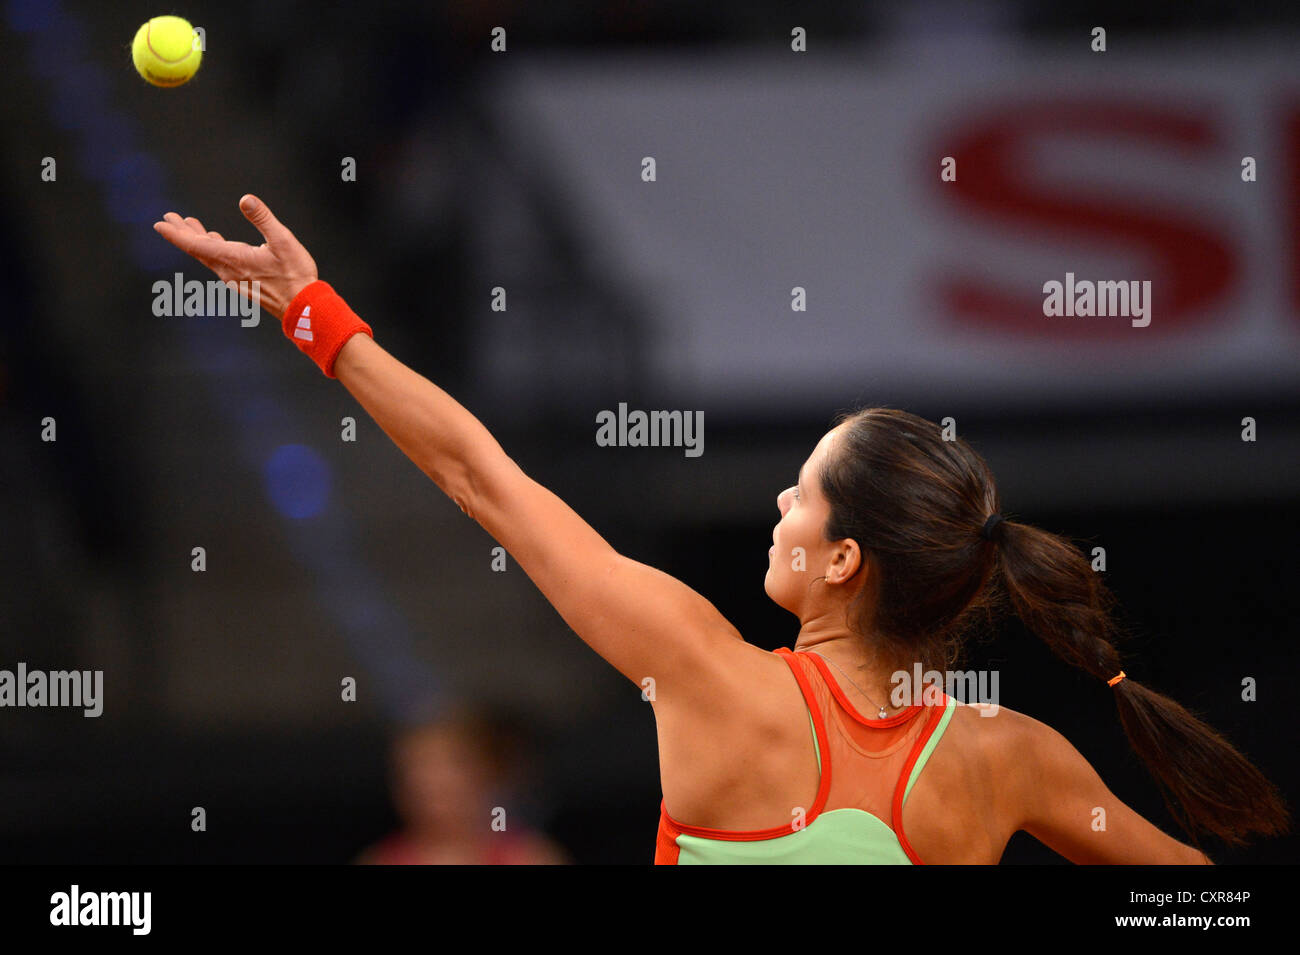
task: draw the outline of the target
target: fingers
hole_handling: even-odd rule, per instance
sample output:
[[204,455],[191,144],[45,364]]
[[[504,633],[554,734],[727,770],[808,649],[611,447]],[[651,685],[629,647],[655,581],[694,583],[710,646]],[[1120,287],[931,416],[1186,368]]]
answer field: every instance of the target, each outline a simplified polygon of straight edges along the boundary
[[190,253],[193,246],[193,241],[196,237],[194,231],[185,225],[183,220],[174,213],[169,212],[165,215],[163,220],[154,223],[154,228],[161,236],[181,250]]
[[154,229],[168,241],[188,254],[195,255],[204,245],[203,241],[207,238],[205,233],[198,230],[186,220],[175,213],[169,212],[164,217],[163,221],[155,222]]
[[274,249],[295,241],[290,231],[279,222],[264,203],[254,195],[246,194],[239,200],[239,207],[249,222],[253,224],[263,236],[268,247]]
[[224,241],[223,236],[218,232],[206,229],[200,220],[195,217],[184,217],[183,219],[174,213],[167,213],[172,219],[163,218],[167,221],[182,224],[198,235],[214,238],[220,241]]
[[163,220],[155,223],[154,228],[161,236],[179,249],[214,271],[219,273],[230,257],[232,243],[228,243],[216,232],[204,232],[198,220],[188,221],[173,213],[168,213]]
[[[284,303],[293,298],[292,294],[282,295],[285,290],[297,291],[317,278],[316,265],[309,253],[256,196],[247,194],[240,198],[240,209],[251,224],[259,230],[265,242],[256,247],[244,242],[225,240],[219,232],[207,230],[199,218],[182,216],[169,211],[154,226],[155,231],[174,246],[189,255],[212,271],[225,283],[252,281],[262,283],[262,292],[272,290],[270,301]],[[278,316],[282,313],[256,291],[254,300]]]

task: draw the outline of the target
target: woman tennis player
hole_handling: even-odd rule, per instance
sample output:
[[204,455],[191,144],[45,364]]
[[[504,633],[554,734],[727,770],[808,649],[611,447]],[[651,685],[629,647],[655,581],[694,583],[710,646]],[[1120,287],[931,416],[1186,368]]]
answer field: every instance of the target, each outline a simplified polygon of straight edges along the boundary
[[820,439],[791,486],[780,493],[765,590],[801,623],[793,648],[767,652],[749,644],[709,601],[676,579],[620,554],[558,497],[526,476],[470,411],[375,343],[370,329],[319,276],[311,255],[256,197],[244,196],[239,207],[266,240],[258,248],[208,232],[199,221],[169,212],[154,229],[228,282],[257,282],[259,305],[281,318],[285,334],[329,376],[339,380],[409,458],[510,553],[573,630],[637,687],[652,687],[663,791],[656,863],[997,863],[1011,835],[1023,830],[1076,863],[1209,863],[1205,853],[1166,834],[1118,800],[1068,740],[1041,722],[1001,706],[992,718],[943,694],[898,700],[893,673],[943,669],[953,662],[969,623],[1007,597],[1028,628],[1114,693],[1125,732],[1159,784],[1173,815],[1196,845],[1204,834],[1238,845],[1249,835],[1284,832],[1288,815],[1277,789],[1236,749],[1182,707],[1122,673],[1108,609],[1112,599],[1085,559],[1066,539],[1001,517],[995,483],[983,460],[963,441],[942,441],[937,425],[905,412],[874,407],[847,416]]

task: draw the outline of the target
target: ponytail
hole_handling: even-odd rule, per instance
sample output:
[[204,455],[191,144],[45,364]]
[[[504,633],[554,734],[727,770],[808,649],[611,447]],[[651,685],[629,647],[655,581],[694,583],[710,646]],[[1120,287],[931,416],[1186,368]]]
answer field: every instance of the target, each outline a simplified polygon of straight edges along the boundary
[[1068,540],[1031,526],[1005,521],[997,528],[1000,576],[1007,595],[1023,623],[1064,660],[1113,686],[1121,723],[1132,746],[1158,784],[1171,815],[1196,843],[1199,834],[1213,835],[1229,845],[1243,845],[1251,833],[1269,836],[1285,833],[1290,825],[1286,805],[1276,787],[1242,754],[1219,733],[1175,701],[1127,677],[1120,678],[1120,656],[1113,643],[1118,632],[1111,615],[1115,599],[1085,558]]
[[1276,835],[1288,830],[1287,808],[1275,786],[1220,734],[1177,703],[1128,677],[1115,681],[1121,672],[1112,595],[1072,542],[1034,527],[1001,519],[996,484],[987,464],[964,439],[949,440],[938,424],[899,409],[871,407],[839,417],[836,446],[821,469],[821,488],[831,511],[822,535],[829,541],[851,539],[860,543],[874,572],[870,593],[864,586],[854,607],[853,630],[870,636],[878,650],[939,669],[961,652],[968,630],[995,611],[1006,595],[1026,626],[1047,643],[1058,656],[1112,686],[1125,734],[1155,779],[1171,815],[1196,843],[1199,834],[1210,834],[1231,845],[1242,845],[1249,834]]

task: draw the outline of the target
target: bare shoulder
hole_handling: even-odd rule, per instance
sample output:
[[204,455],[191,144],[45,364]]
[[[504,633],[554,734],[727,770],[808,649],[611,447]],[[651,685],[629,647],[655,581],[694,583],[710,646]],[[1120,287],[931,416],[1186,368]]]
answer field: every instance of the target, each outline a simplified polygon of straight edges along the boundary
[[964,730],[970,735],[972,744],[992,754],[1012,752],[1021,747],[1040,745],[1046,732],[1054,732],[1044,723],[1004,705],[984,703],[965,703],[958,699],[951,726]]
[[660,687],[653,702],[659,749],[661,784],[667,810],[672,817],[689,824],[738,829],[763,828],[780,823],[787,810],[772,811],[771,802],[781,807],[796,805],[816,789],[817,771],[802,694],[787,662],[778,655],[737,639],[710,657],[700,682],[709,692],[699,693],[699,685],[675,691],[672,684]]
[[955,717],[959,714],[961,719],[978,727],[980,738],[983,744],[997,751],[1016,753],[1021,760],[1033,753],[1040,753],[1047,749],[1070,745],[1064,736],[1045,723],[1031,716],[1001,704],[973,703],[963,703],[959,701]]
[[674,710],[688,712],[698,719],[712,714],[725,721],[742,716],[751,720],[770,713],[772,694],[788,698],[787,688],[793,687],[797,699],[798,689],[788,665],[779,655],[737,638],[716,641],[701,655],[689,674],[659,681],[653,701],[657,718]]
[[983,742],[995,753],[1001,753],[1008,761],[1004,768],[1011,772],[1018,768],[1031,776],[1046,765],[1056,764],[1065,759],[1080,758],[1074,745],[1061,733],[1049,725],[1031,716],[1002,705],[978,704],[967,704],[962,707],[970,712],[968,719],[977,720],[984,732],[980,734]]
[[1066,761],[1082,758],[1066,737],[1049,725],[1029,715],[1001,704],[959,703],[954,715],[953,726],[961,737],[963,745],[980,754],[1001,782],[1001,788],[1007,797],[1022,801],[1042,783],[1043,775]]
[[963,751],[991,778],[999,781],[995,791],[988,795],[998,806],[1006,824],[1014,823],[1023,810],[1026,788],[1032,785],[1044,753],[1062,744],[1069,747],[1068,741],[1046,724],[1026,714],[1000,704],[958,702],[947,734],[953,735],[953,749]]
[[676,675],[654,682],[643,692],[652,704],[660,741],[661,759],[699,750],[708,739],[732,749],[749,736],[757,741],[793,727],[792,733],[800,732],[798,721],[790,719],[795,707],[802,707],[800,692],[787,663],[777,654],[738,639],[721,642],[700,658],[688,676]]

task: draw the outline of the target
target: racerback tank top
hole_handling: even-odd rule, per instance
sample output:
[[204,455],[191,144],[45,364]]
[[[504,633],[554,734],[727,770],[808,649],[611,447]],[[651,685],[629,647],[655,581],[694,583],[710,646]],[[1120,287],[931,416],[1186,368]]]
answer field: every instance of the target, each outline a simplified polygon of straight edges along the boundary
[[672,820],[661,802],[655,864],[918,864],[922,862],[908,842],[902,826],[902,810],[909,793],[952,718],[956,700],[939,691],[935,705],[915,705],[883,720],[865,717],[845,697],[824,659],[813,652],[795,652],[783,647],[775,651],[791,667],[807,707],[820,773],[819,787],[808,807],[792,807],[792,821],[764,830],[725,830],[691,826]]

